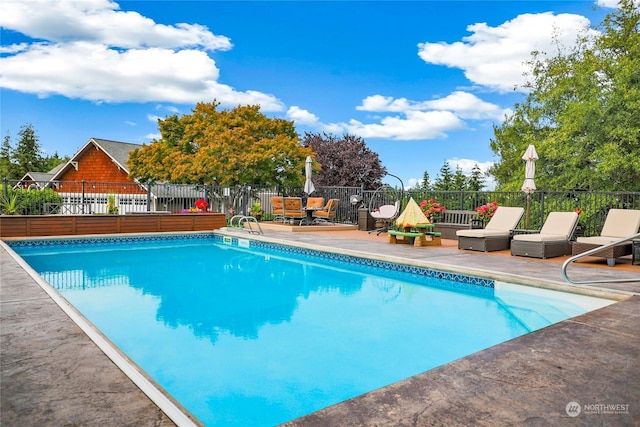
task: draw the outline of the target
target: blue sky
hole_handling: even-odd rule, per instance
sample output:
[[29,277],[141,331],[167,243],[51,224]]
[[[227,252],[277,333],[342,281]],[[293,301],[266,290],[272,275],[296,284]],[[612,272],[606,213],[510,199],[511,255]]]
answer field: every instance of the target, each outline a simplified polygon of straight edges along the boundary
[[189,114],[196,102],[218,100],[225,109],[241,104],[259,104],[265,115],[293,120],[301,136],[305,132],[359,135],[378,154],[389,172],[400,177],[406,185],[416,184],[426,170],[434,181],[445,160],[468,173],[476,162],[484,171],[498,159],[490,149],[493,124],[500,123],[516,102],[523,100],[524,64],[533,49],[555,53],[551,35],[555,33],[562,44],[570,46],[579,33],[599,24],[615,0],[587,1],[338,1],[334,2],[292,1],[279,2],[211,1],[3,0],[0,4],[1,45],[0,55],[1,137],[10,134],[15,145],[21,125],[33,124],[46,154],[72,155],[92,137],[142,144],[159,137],[157,119],[174,114]]

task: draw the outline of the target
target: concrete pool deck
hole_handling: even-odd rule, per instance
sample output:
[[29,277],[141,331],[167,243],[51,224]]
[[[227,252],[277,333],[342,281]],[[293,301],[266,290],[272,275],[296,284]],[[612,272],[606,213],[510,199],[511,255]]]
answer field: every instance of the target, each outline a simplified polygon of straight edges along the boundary
[[[611,290],[624,293],[625,300],[479,352],[467,357],[290,422],[287,426],[518,425],[638,425],[640,416],[640,282],[613,284],[606,281],[620,278],[640,277],[640,267],[627,262],[612,268],[600,263],[576,263],[569,268],[569,276],[575,280],[594,279],[604,280],[602,284],[583,287],[587,293]],[[4,426],[79,425],[140,425],[167,426],[175,424],[111,362],[4,249],[0,249],[0,424]],[[561,261],[541,260],[459,250],[448,241],[440,248],[387,244],[386,237],[356,231],[295,233],[267,230],[267,238],[303,246],[313,246],[401,260],[443,268],[474,270],[489,276],[549,287],[565,287],[560,275]],[[571,418],[566,409],[571,402],[577,402],[582,412]],[[249,236],[236,230],[235,236]]]

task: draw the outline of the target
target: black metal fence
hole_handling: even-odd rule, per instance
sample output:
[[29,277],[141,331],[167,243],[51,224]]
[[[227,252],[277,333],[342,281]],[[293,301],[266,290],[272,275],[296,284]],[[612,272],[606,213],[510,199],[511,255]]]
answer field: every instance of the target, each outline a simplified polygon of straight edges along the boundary
[[[15,214],[108,214],[110,202],[115,203],[115,212],[122,214],[137,212],[152,212],[165,211],[175,213],[197,210],[196,201],[200,199],[206,200],[210,211],[225,213],[229,216],[240,213],[247,214],[256,202],[260,203],[263,213],[263,220],[270,220],[272,211],[271,196],[288,196],[307,197],[302,187],[246,186],[228,187],[204,185],[149,183],[65,182],[4,181],[1,202],[2,212],[7,213],[7,204],[14,203]],[[522,221],[520,228],[526,228],[525,220],[528,215],[528,228],[540,229],[548,212],[581,210],[580,225],[586,235],[598,235],[610,208],[640,209],[640,192],[542,191],[533,192],[527,204],[527,195],[519,191],[509,192],[486,191],[472,192],[458,191],[438,192],[413,189],[403,191],[389,187],[390,191],[366,190],[360,187],[317,187],[312,196],[339,200],[336,222],[356,224],[358,220],[358,209],[371,207],[372,199],[381,199],[378,203],[391,204],[401,197],[404,206],[411,196],[418,203],[423,200],[433,199],[450,210],[472,210],[487,203],[495,201],[501,206],[515,206],[528,207],[528,214]],[[34,191],[48,189],[58,194],[58,200],[34,197]],[[352,204],[353,195],[359,195],[361,200]]]

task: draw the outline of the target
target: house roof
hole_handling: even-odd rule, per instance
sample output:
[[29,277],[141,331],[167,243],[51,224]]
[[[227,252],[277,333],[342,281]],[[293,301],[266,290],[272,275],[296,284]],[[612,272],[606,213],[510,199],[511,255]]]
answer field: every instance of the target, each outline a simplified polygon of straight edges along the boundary
[[49,181],[54,174],[43,172],[28,172],[25,175],[22,179],[22,181],[28,180],[30,178],[34,181],[40,182],[45,181]]
[[109,140],[94,138],[90,139],[114,160],[128,173],[129,171],[127,164],[130,152],[134,150],[142,147],[142,145]]
[[51,180],[58,179],[59,176],[63,175],[65,171],[74,166],[78,160],[86,151],[95,146],[104,152],[123,170],[128,174],[129,170],[127,166],[127,162],[130,152],[134,150],[142,147],[142,145],[96,138],[91,138],[81,149],[76,152],[69,162],[68,162],[58,169],[51,178]]

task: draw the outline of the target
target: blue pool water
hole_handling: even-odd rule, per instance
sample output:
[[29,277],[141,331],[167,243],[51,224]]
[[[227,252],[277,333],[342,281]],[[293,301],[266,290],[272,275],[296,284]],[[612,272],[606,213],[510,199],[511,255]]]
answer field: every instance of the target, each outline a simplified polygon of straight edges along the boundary
[[199,235],[146,238],[109,238],[86,241],[80,239],[12,242],[12,248],[114,343],[207,426],[268,426],[282,423],[430,369],[545,326],[611,303],[605,300],[541,290],[429,270],[270,244],[203,234]]

